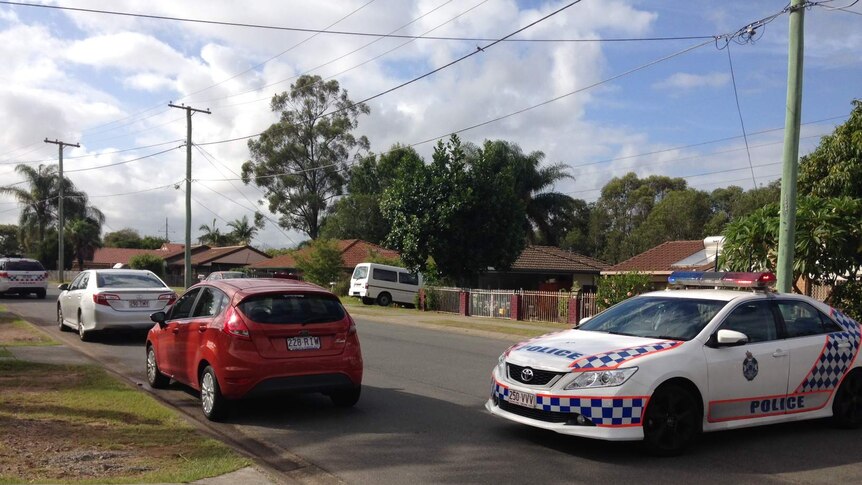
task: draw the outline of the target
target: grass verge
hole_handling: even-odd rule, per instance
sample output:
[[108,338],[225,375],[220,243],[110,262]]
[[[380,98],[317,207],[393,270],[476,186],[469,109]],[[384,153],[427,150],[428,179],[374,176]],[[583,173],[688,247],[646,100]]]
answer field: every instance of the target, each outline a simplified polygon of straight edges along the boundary
[[531,338],[562,330],[572,329],[571,325],[561,324],[541,324],[541,326],[520,326],[490,323],[493,319],[484,319],[480,322],[475,323],[459,321],[439,319],[425,321],[419,320],[423,323],[444,327],[486,331]]
[[238,455],[220,441],[201,436],[191,425],[151,397],[120,382],[96,366],[60,366],[3,359],[0,363],[0,462],[0,483],[116,483],[187,482],[230,472],[249,465],[249,460]]
[[32,325],[13,314],[5,312],[5,308],[0,307],[0,350],[2,347],[21,346],[45,346],[58,345],[58,342],[36,329]]

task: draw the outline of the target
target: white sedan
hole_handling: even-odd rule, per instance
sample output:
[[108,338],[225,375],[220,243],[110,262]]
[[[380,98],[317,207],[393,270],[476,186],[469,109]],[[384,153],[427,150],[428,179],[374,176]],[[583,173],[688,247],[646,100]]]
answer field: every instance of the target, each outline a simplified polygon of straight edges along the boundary
[[862,370],[857,359],[860,346],[860,325],[839,311],[813,299],[799,295],[775,293],[766,287],[776,279],[771,273],[690,273],[672,275],[669,282],[684,286],[749,287],[748,291],[725,289],[686,289],[647,293],[619,303],[572,330],[555,333],[515,345],[502,354],[493,372],[491,395],[485,406],[493,414],[513,421],[565,434],[609,440],[643,440],[651,452],[673,455],[682,451],[702,432],[828,417],[842,427],[862,426]]
[[145,270],[106,269],[82,271],[70,284],[63,284],[58,287],[61,291],[57,304],[57,319],[59,328],[62,332],[68,328],[76,329],[80,338],[85,341],[90,340],[93,332],[110,329],[150,329],[153,324],[149,317],[151,313],[163,310],[176,300],[176,295],[156,274]]

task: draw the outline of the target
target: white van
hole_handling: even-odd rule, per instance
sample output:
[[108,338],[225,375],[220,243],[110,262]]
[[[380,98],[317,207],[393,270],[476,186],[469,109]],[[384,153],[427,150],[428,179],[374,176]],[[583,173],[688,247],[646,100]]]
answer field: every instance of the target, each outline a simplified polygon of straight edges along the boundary
[[417,293],[422,284],[422,274],[412,273],[404,268],[374,263],[361,263],[356,266],[351,278],[350,295],[361,299],[364,304],[370,305],[376,302],[382,306],[387,306],[393,301],[405,304],[413,304]]

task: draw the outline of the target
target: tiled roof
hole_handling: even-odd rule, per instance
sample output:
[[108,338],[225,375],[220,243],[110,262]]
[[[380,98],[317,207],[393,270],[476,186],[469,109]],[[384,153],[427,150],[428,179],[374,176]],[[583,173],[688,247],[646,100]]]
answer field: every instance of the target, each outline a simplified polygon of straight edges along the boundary
[[[396,251],[384,248],[378,245],[365,241],[357,239],[350,239],[346,240],[335,240],[336,246],[341,252],[343,264],[343,268],[353,268],[358,264],[369,259],[369,254],[372,251],[381,256],[388,258],[397,258],[401,255]],[[255,263],[249,266],[254,268],[269,269],[296,268],[297,264],[293,254],[284,254],[271,259]],[[299,254],[306,254],[310,249],[306,247],[298,251]]]
[[512,270],[554,270],[580,272],[590,272],[597,273],[608,267],[607,263],[570,251],[550,246],[529,245],[525,248],[512,266]]
[[[669,272],[683,268],[672,265],[696,253],[705,249],[703,240],[685,240],[683,241],[668,241],[618,264],[606,269],[607,272],[628,272],[632,271],[645,272]],[[686,269],[699,270],[710,269],[714,263],[710,263],[703,265],[693,266]]]
[[240,246],[236,246],[214,247],[204,251],[192,255],[191,260],[192,265],[198,265],[203,264],[243,249],[248,246],[241,245]]
[[158,252],[159,250],[136,249],[130,248],[99,248],[95,250],[92,261],[95,264],[113,265],[117,263],[128,264],[130,259],[134,256],[144,254],[155,254],[161,256]]

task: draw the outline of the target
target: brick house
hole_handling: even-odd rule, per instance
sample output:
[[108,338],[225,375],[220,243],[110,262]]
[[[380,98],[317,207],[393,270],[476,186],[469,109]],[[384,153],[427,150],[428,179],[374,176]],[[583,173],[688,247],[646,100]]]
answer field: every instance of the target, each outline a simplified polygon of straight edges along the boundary
[[578,253],[550,246],[528,245],[508,270],[499,270],[491,269],[479,276],[476,288],[489,289],[499,289],[551,291],[569,290],[576,281],[585,291],[594,290],[597,279],[602,271],[610,266],[606,263]]
[[[335,244],[341,253],[344,275],[350,275],[357,264],[368,261],[372,256],[376,255],[390,259],[396,259],[400,257],[399,252],[359,239],[349,239],[345,240],[335,240]],[[285,254],[266,260],[262,260],[250,265],[260,276],[279,272],[296,273],[300,272],[293,254]],[[298,254],[306,254],[310,251],[308,247],[298,250]]]
[[659,289],[667,286],[667,277],[674,271],[710,271],[715,270],[717,258],[720,254],[723,237],[710,237],[700,240],[668,241],[602,271],[601,275],[613,275],[634,272],[648,274],[652,283]]

